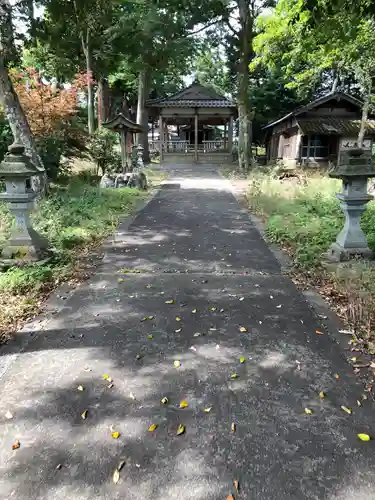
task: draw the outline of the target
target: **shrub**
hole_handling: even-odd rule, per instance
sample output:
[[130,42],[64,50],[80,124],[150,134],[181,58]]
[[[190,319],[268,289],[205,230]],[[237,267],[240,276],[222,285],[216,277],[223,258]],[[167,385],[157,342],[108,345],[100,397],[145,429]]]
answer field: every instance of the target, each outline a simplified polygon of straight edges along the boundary
[[118,145],[118,134],[106,129],[102,129],[96,132],[90,142],[90,153],[97,166],[97,174],[101,168],[103,174],[108,171],[119,171],[121,167],[121,158],[119,152],[115,150],[115,146]]

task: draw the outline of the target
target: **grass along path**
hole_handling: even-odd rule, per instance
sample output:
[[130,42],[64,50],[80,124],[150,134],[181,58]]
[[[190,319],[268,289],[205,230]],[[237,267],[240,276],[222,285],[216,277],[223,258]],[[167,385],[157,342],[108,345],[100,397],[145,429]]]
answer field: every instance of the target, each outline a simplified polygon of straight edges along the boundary
[[[107,236],[114,231],[121,217],[134,211],[147,194],[134,189],[109,189],[101,190],[96,186],[91,185],[80,176],[76,176],[65,186],[53,187],[49,196],[40,203],[33,217],[36,229],[47,237],[56,250],[55,259],[47,264],[38,266],[26,266],[14,268],[0,274],[0,340],[4,340],[24,321],[31,318],[39,312],[44,301],[51,291],[64,281],[80,281],[88,275],[88,261],[91,250],[100,245]],[[4,205],[0,205],[0,249],[4,246],[12,222],[8,212]]]
[[[322,255],[330,246],[343,226],[344,217],[334,193],[341,191],[340,182],[318,173],[308,176],[302,174],[306,183],[299,184],[292,180],[279,181],[273,176],[271,171],[256,171],[251,174],[248,181],[247,201],[250,209],[266,222],[266,236],[269,241],[280,245],[291,256],[294,266],[292,272],[294,281],[301,286],[312,285],[328,300],[345,322],[358,334],[353,340],[353,349],[360,347],[360,351],[375,354],[375,268],[363,262],[354,262],[339,265],[336,269],[327,270],[322,264]],[[362,227],[366,234],[371,248],[375,251],[375,202],[370,202],[362,220]]]

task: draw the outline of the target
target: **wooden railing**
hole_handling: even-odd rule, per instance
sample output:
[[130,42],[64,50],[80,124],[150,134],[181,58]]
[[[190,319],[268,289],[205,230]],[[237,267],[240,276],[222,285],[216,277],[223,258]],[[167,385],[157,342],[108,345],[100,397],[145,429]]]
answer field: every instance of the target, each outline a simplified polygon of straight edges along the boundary
[[[180,140],[176,141],[168,141],[164,142],[163,149],[164,152],[179,153],[193,153],[195,149],[195,144],[186,140]],[[222,139],[216,140],[208,140],[204,141],[198,145],[198,151],[201,153],[207,153],[225,151],[228,146],[228,143]],[[150,151],[160,151],[160,140],[149,140],[149,147]]]
[[214,151],[223,150],[225,149],[225,142],[222,138],[218,140],[209,140],[203,141],[203,151],[206,152],[210,152]]

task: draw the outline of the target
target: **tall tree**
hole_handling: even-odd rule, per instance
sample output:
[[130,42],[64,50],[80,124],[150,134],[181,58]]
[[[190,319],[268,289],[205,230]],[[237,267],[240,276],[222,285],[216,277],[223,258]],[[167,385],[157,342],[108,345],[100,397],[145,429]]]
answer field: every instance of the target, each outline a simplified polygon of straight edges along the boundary
[[375,38],[374,33],[375,23],[373,13],[338,0],[336,4],[328,0],[313,3],[309,0],[280,0],[272,14],[262,19],[260,24],[261,32],[255,41],[256,58],[252,67],[259,63],[270,66],[281,63],[285,76],[290,79],[289,87],[294,87],[301,95],[324,74],[331,74],[331,90],[338,89],[341,81],[354,76],[360,86],[364,102],[361,125],[358,140],[360,146],[363,141],[366,121],[372,98],[375,61]]
[[[38,169],[44,174],[45,172],[42,162],[36,148],[29,124],[16,92],[15,91],[9,76],[8,69],[9,64],[15,61],[17,54],[14,37],[15,30],[13,24],[13,18],[14,12],[9,0],[3,0],[0,4],[0,101],[4,109],[6,117],[8,121],[15,139],[21,141],[25,148],[26,154],[31,158]],[[37,192],[44,188],[45,182],[45,174],[40,179],[37,177],[33,178],[33,187]],[[22,8],[22,4],[17,7]]]

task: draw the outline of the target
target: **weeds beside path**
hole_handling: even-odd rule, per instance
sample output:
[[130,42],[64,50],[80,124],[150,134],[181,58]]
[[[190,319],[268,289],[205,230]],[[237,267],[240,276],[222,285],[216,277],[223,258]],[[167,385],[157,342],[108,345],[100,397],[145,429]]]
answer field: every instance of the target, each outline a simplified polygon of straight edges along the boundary
[[[0,341],[8,338],[10,333],[18,328],[23,321],[30,319],[39,312],[46,297],[62,282],[71,281],[79,282],[88,276],[90,267],[94,265],[90,255],[116,227],[121,217],[133,213],[147,194],[135,189],[107,189],[103,190],[89,182],[89,176],[79,175],[70,179],[69,185],[53,187],[49,196],[40,203],[33,217],[36,229],[47,237],[56,250],[54,259],[47,264],[14,268],[0,274]],[[0,205],[0,248],[2,248],[9,234],[11,219],[4,205]],[[146,173],[152,186],[156,186],[163,178],[163,174],[149,170]]]
[[[343,226],[344,218],[335,193],[341,190],[339,181],[331,179],[326,175],[317,173],[310,175],[302,174],[302,181],[296,178],[279,180],[272,171],[264,169],[252,172],[247,180],[246,202],[251,211],[262,218],[266,225],[266,236],[269,242],[279,244],[292,259],[293,265],[291,272],[292,278],[298,286],[305,288],[313,285],[344,321],[356,334],[351,340],[351,350],[368,354],[375,355],[375,337],[374,333],[375,321],[375,269],[371,264],[358,261],[338,265],[333,268],[322,265],[322,256],[328,249]],[[375,251],[375,202],[371,202],[362,218],[362,227],[366,234],[371,248]],[[234,185],[238,184],[238,179],[233,179]]]

